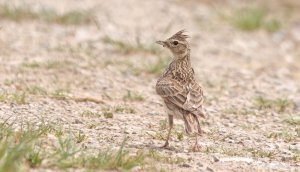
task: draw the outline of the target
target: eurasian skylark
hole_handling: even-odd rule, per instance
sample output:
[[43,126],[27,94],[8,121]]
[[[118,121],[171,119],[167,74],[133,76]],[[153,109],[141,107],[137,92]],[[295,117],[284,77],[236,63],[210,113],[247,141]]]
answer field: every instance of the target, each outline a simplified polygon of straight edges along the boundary
[[161,77],[158,80],[156,84],[156,91],[162,98],[167,108],[168,117],[169,123],[169,128],[167,138],[165,143],[163,147],[169,147],[169,142],[170,134],[173,127],[173,117],[183,119],[185,126],[185,131],[189,136],[194,135],[196,140],[192,148],[193,151],[197,151],[199,149],[197,139],[197,135],[201,135],[202,131],[200,126],[199,117],[204,117],[203,108],[202,110],[203,102],[203,92],[201,87],[195,80],[194,71],[191,65],[190,56],[190,49],[189,44],[187,40],[188,36],[185,34],[183,29],[175,34],[171,37],[164,41],[157,41],[157,43],[169,49],[172,53],[174,57],[172,61]]

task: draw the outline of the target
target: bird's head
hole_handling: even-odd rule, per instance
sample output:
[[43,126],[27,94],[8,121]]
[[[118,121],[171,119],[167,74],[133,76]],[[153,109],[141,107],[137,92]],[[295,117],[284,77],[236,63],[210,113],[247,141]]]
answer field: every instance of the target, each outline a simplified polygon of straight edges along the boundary
[[188,43],[186,39],[190,36],[184,34],[184,30],[181,30],[166,40],[164,41],[159,41],[155,42],[167,48],[173,53],[173,54],[175,58],[182,58],[186,56],[189,52],[190,51]]

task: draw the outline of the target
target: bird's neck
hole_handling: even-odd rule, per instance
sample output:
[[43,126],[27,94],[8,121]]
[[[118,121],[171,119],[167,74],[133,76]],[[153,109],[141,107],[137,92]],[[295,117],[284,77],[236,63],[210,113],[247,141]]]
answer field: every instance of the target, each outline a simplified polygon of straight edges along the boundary
[[179,58],[175,58],[175,59],[171,68],[173,76],[181,80],[186,81],[193,78],[194,74],[194,70],[192,68],[190,58],[190,49],[183,57]]
[[182,64],[183,64],[187,67],[190,67],[191,68],[190,52],[190,49],[187,50],[187,51],[182,54],[175,55],[175,57],[174,62],[179,65]]

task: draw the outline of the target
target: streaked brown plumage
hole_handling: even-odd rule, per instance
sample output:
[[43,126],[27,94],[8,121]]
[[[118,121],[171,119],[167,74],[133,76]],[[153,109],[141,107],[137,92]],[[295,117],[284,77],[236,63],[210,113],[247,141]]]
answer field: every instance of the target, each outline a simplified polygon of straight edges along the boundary
[[197,135],[201,135],[201,130],[200,126],[199,117],[205,117],[202,109],[203,101],[203,93],[202,89],[199,84],[195,80],[194,75],[194,71],[191,65],[190,56],[190,50],[189,45],[187,41],[188,36],[184,34],[184,30],[181,30],[168,39],[164,41],[157,41],[157,43],[162,45],[170,50],[173,54],[174,58],[167,68],[164,73],[158,80],[156,84],[156,90],[157,94],[161,96],[166,106],[168,111],[169,125],[169,129],[167,139],[163,147],[167,147],[169,144],[168,142],[170,135],[171,130],[173,126],[173,117],[179,118],[183,119],[185,126],[185,130],[188,135],[196,135],[196,141],[193,149],[195,152],[198,148],[197,139]]

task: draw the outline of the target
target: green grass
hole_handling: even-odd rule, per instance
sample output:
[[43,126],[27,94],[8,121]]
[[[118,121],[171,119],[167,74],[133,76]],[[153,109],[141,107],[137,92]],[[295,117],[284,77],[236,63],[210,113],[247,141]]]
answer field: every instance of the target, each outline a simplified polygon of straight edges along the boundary
[[113,107],[113,111],[117,113],[124,113],[135,114],[136,113],[135,109],[132,108],[124,105],[118,105]]
[[153,149],[150,149],[147,154],[147,157],[149,157],[157,161],[157,162],[171,164],[180,164],[186,162],[187,160],[183,158],[179,157],[178,156],[174,157],[167,156]]
[[101,117],[108,118],[112,118],[114,117],[114,113],[136,113],[136,112],[133,108],[125,106],[126,105],[116,105],[118,106],[110,107],[103,108],[101,112],[94,112],[87,110],[82,112],[81,115],[81,116],[90,117],[97,117],[97,118]]
[[54,153],[51,158],[52,162],[51,166],[56,166],[62,169],[72,168],[70,167],[74,166],[74,162],[76,155],[82,150],[76,145],[76,141],[69,138],[58,137],[58,144],[56,148],[55,146]]
[[292,159],[294,159],[292,160],[296,162],[300,162],[300,150],[296,148],[293,148],[289,147],[289,149],[293,154]]
[[99,152],[98,155],[94,156],[87,156],[86,158],[88,163],[86,163],[82,166],[85,166],[89,168],[99,168],[107,170],[129,170],[137,166],[141,166],[144,164],[144,160],[145,156],[142,152],[138,152],[134,155],[130,155],[128,151],[124,150],[125,142],[127,140],[124,140],[119,149],[117,152],[113,152],[109,150],[103,151],[104,152]]
[[235,17],[233,20],[234,25],[238,28],[240,29],[249,31],[259,29],[262,25],[263,21],[264,13],[261,9],[241,9],[243,10],[238,10],[235,15]]
[[167,121],[168,120],[160,120],[159,123],[159,130],[166,130],[168,126]]
[[216,153],[217,153],[225,155],[232,157],[241,156],[246,156],[250,153],[252,157],[261,158],[267,158],[274,159],[276,156],[276,152],[267,150],[254,148],[250,147],[241,149],[233,149],[222,147],[210,146],[208,146],[202,149],[202,151],[207,154]]
[[149,64],[150,65],[146,66],[145,71],[148,73],[158,75],[162,75],[163,72],[168,65],[170,61],[170,59],[166,57],[159,57],[157,61],[155,63]]
[[295,153],[292,157],[292,159],[296,162],[300,162],[300,153],[296,154]]
[[278,98],[279,99],[271,99],[265,98],[261,96],[255,98],[255,102],[254,102],[256,107],[261,110],[274,110],[280,113],[287,111],[287,110],[293,106],[293,104],[291,100]]
[[[87,138],[84,134],[80,132],[71,133],[67,135],[60,129],[57,129],[56,124],[49,124],[42,123],[41,125],[37,126],[28,123],[21,126],[21,129],[17,130],[11,125],[6,124],[6,120],[2,123],[0,123],[0,171],[11,172],[26,171],[30,168],[37,168],[57,170],[60,169],[65,170],[84,169],[88,171],[110,170],[117,171],[128,171],[135,167],[139,166],[143,169],[145,165],[150,166],[153,161],[162,159],[167,162],[181,162],[180,157],[174,160],[169,157],[163,157],[157,154],[152,153],[151,155],[142,151],[130,152],[125,149],[127,138],[123,141],[119,148],[115,150],[110,148],[93,150],[81,147],[81,143]],[[55,134],[56,139],[51,139],[52,144],[48,145],[47,136],[50,134]],[[61,134],[56,134],[59,130]]]
[[233,157],[236,156],[242,156],[243,154],[243,152],[237,149],[226,148],[222,148],[221,150],[222,154]]
[[28,93],[35,95],[47,95],[48,94],[46,90],[46,89],[43,88],[37,85],[31,85],[33,86],[28,86],[26,90],[28,91]]
[[40,166],[43,160],[44,160],[41,154],[41,148],[31,148],[31,149],[28,154],[27,154],[25,158],[31,168],[35,168]]
[[[1,123],[0,126],[0,171],[4,171],[9,172],[19,171],[25,169],[27,162],[31,166],[35,166],[39,165],[42,161],[35,149],[34,143],[38,138],[42,137],[45,133],[49,132],[49,126],[40,126],[35,129],[29,126],[26,127],[17,132],[13,130],[13,128],[5,123]],[[20,165],[23,164],[23,166]]]
[[91,170],[103,169],[104,170],[116,170],[120,171],[129,170],[137,166],[142,166],[144,163],[144,157],[143,153],[139,152],[133,154],[129,154],[129,152],[124,149],[125,143],[125,139],[117,151],[111,149],[101,150],[94,153],[89,153],[85,152],[74,145],[75,143],[68,139],[64,140],[60,139],[59,142],[59,146],[56,151],[54,160],[53,167],[59,167],[60,169],[79,168],[83,168]]
[[263,29],[269,32],[273,32],[279,30],[281,26],[281,24],[279,20],[275,18],[266,19],[268,15],[266,10],[258,8],[241,8],[243,9],[238,9],[233,12],[234,13],[228,16],[225,16],[225,19],[231,24],[237,28],[244,31],[254,31],[259,29]]
[[114,114],[113,116],[113,113],[108,111],[104,111],[103,114],[105,118],[113,118]]
[[123,96],[123,100],[126,101],[143,101],[144,99],[144,97],[142,95],[132,92],[129,90],[128,90],[126,95]]
[[55,23],[62,24],[72,25],[85,24],[90,24],[94,22],[94,16],[88,11],[71,11],[61,15],[53,15],[53,17],[49,20]]
[[[36,85],[28,85],[26,88],[26,93],[28,93],[31,95],[46,97],[59,100],[71,100],[77,102],[91,102],[99,104],[103,104],[104,103],[102,100],[91,97],[79,97],[70,95],[70,90],[67,88],[62,88],[51,91],[47,90],[44,88],[40,86]],[[87,112],[82,112],[81,116],[97,116],[97,114],[96,113],[85,111]],[[2,100],[2,102],[7,98],[0,94],[0,103]]]
[[264,158],[269,158],[271,159],[275,157],[276,153],[273,151],[264,150],[262,149],[248,148],[247,151],[251,153],[253,157]]
[[42,65],[40,63],[36,62],[30,62],[32,63],[25,62],[27,63],[23,63],[22,66],[28,68],[40,68]]
[[69,95],[68,97],[68,91],[64,89],[58,89],[56,90],[51,93],[50,92],[50,97],[58,100],[64,100],[68,99]]
[[86,135],[81,132],[77,132],[79,133],[75,134],[76,143],[81,143],[86,139]]
[[0,94],[0,102],[9,103],[22,104],[26,104],[27,102],[26,96],[25,92],[17,92],[13,93],[4,93]]
[[182,131],[175,131],[176,136],[177,140],[182,141],[184,138],[184,132]]
[[23,91],[22,93],[15,93],[11,94],[11,98],[12,102],[19,104],[25,104],[26,102],[26,95]]
[[242,108],[244,109],[240,109],[229,107],[231,108],[224,109],[224,113],[227,114],[242,115],[254,115],[256,114],[255,111],[251,111],[253,110]]
[[297,135],[298,138],[300,138],[300,128],[296,128],[295,131]]
[[145,53],[158,55],[161,52],[155,44],[154,41],[150,44],[143,44],[139,42],[141,41],[137,41],[133,43],[128,41],[125,41],[114,39],[108,36],[105,36],[102,41],[107,44],[110,45],[111,45],[118,51],[124,54],[136,53],[140,52],[141,53]]
[[269,32],[274,32],[280,29],[281,27],[281,22],[278,20],[273,18],[273,19],[270,20],[265,22],[264,24],[264,28]]
[[49,69],[47,70],[54,69],[65,68],[69,63],[70,62],[64,61],[54,61],[38,62],[35,61],[31,62],[24,62],[22,65],[23,67],[33,69]]
[[297,117],[291,117],[283,121],[291,125],[297,125],[295,126],[299,125],[300,127],[300,117],[299,116]]
[[97,117],[95,118],[101,117],[101,113],[99,112],[94,112],[87,110],[83,111],[81,114],[81,116],[88,117]]
[[[158,129],[153,132],[154,133],[150,132],[146,133],[153,139],[160,140],[166,140],[167,134],[169,128],[167,120],[160,120],[158,124]],[[175,124],[171,132],[171,133],[170,137],[173,138],[175,137],[178,141],[182,141],[184,138],[184,127],[182,125],[176,124]]]
[[63,14],[59,14],[55,11],[51,9],[45,9],[35,10],[31,9],[28,5],[12,6],[11,6],[7,4],[3,4],[1,5],[0,6],[0,19],[10,20],[16,22],[29,21],[33,20],[40,21],[48,23],[53,23],[65,25],[77,25],[90,24],[94,22],[94,17],[92,13],[88,11],[81,11],[75,10],[67,12]]
[[203,150],[204,153],[208,154],[212,153],[216,153],[223,154],[229,156],[240,156],[244,154],[242,153],[246,153],[241,150],[236,149],[232,149],[221,147],[210,146],[206,146]]
[[3,83],[4,85],[9,86],[13,85],[14,81],[13,80],[5,79]]
[[298,136],[295,135],[294,132],[286,129],[282,129],[281,131],[273,131],[265,134],[266,137],[269,138],[277,139],[281,139],[288,142],[296,140]]

